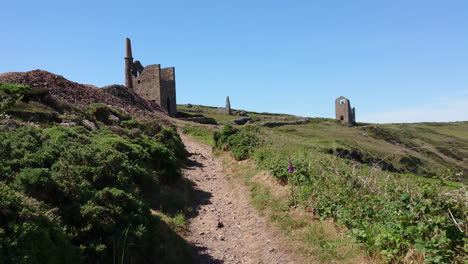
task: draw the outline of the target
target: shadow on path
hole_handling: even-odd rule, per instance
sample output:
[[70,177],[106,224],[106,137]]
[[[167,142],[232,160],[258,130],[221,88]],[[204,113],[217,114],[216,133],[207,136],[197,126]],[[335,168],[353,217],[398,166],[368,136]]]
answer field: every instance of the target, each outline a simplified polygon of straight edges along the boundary
[[[199,211],[201,206],[211,204],[212,193],[201,189],[197,188],[198,184],[191,179],[186,180],[192,185],[193,197],[193,202],[191,207],[191,211],[187,214],[188,220],[192,219],[199,216]],[[198,264],[220,264],[225,261],[214,258],[210,253],[206,247],[195,244],[190,244],[193,254],[193,263]],[[190,171],[195,171],[199,170],[203,174],[203,168],[206,168],[206,165],[201,162],[207,158],[199,153],[189,153],[188,159],[185,163],[184,169]]]
[[206,167],[204,164],[197,161],[190,157],[196,156],[200,156],[203,158],[205,157],[198,153],[190,153],[189,152],[187,162],[186,160],[184,169],[191,170],[197,170],[198,168],[202,168]]
[[216,259],[214,258],[210,255],[206,253],[202,253],[208,249],[206,247],[194,246],[196,245],[192,246],[194,254],[195,254],[194,259],[194,263],[199,264],[220,264],[225,262],[222,260]]

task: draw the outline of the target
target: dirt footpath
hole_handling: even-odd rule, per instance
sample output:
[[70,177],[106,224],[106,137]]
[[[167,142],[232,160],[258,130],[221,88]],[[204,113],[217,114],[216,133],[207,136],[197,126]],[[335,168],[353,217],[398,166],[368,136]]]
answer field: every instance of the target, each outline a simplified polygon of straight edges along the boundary
[[184,176],[195,183],[195,195],[193,203],[193,210],[190,219],[189,231],[185,238],[193,245],[193,251],[195,263],[239,263],[272,264],[301,263],[286,246],[288,242],[283,239],[281,231],[270,225],[264,217],[260,216],[250,203],[250,196],[248,190],[237,180],[228,181],[224,173],[221,162],[212,156],[211,147],[194,141],[190,138],[182,134],[181,136],[190,155],[190,164],[184,171]]

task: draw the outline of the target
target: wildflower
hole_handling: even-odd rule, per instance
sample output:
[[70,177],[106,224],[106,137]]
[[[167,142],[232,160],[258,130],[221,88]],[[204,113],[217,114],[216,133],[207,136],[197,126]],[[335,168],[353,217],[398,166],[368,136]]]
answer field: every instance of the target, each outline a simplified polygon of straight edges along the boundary
[[294,168],[292,164],[290,157],[289,159],[289,164],[288,169],[289,173],[293,174],[292,173],[294,172]]

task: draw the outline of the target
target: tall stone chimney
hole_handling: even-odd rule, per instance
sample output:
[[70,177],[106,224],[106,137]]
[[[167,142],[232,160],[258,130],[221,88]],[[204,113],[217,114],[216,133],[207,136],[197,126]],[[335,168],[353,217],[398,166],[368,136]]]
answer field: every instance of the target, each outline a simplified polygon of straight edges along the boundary
[[125,86],[131,89],[133,89],[132,74],[133,58],[132,56],[131,43],[129,38],[126,38],[126,48],[125,67]]
[[226,108],[225,110],[227,115],[230,115],[231,113],[231,108],[229,96],[227,96],[226,101]]

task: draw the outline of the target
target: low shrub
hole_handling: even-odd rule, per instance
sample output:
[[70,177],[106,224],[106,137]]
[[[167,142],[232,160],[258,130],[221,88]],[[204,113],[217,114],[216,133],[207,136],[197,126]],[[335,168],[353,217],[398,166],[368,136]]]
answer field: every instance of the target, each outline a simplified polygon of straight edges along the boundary
[[15,95],[16,97],[25,96],[29,94],[32,90],[32,88],[28,86],[14,84],[6,83],[0,83],[0,93],[2,93],[10,95]]
[[115,121],[109,118],[111,117],[109,116],[113,115],[119,118],[119,121],[126,120],[130,120],[131,118],[130,116],[122,111],[109,106],[103,103],[92,103],[94,104],[90,104],[85,110],[85,113],[90,117],[96,120],[104,123],[109,125],[115,123]]
[[144,134],[151,137],[159,133],[162,129],[161,125],[156,121],[152,120],[148,120],[142,123],[142,129],[141,127],[143,134]]
[[164,240],[158,236],[158,228],[162,226],[159,219],[151,214],[150,209],[159,207],[159,185],[173,183],[180,177],[180,157],[185,156],[185,149],[175,130],[170,128],[164,128],[152,136],[144,135],[134,138],[118,135],[106,129],[91,132],[79,126],[70,128],[62,127],[41,128],[28,126],[0,133],[0,263],[125,263],[131,260],[140,263],[153,263],[163,258],[165,247],[160,247]]
[[129,119],[131,120],[126,120],[121,122],[121,126],[127,128],[142,128],[142,123],[134,119]]
[[249,158],[250,154],[258,143],[258,139],[255,133],[259,131],[254,128],[245,128],[241,130],[234,128],[230,125],[225,125],[220,132],[217,131],[213,134],[213,138],[215,143],[215,147],[225,150],[230,150],[232,156],[237,160],[243,160]]
[[175,129],[170,127],[165,127],[157,134],[155,136],[156,141],[163,142],[168,148],[172,150],[177,158],[182,160],[186,157],[186,153],[185,146],[182,141],[180,137]]
[[8,110],[30,93],[32,89],[28,86],[19,85],[6,83],[0,83],[0,113],[3,113]]
[[79,248],[72,245],[70,235],[66,233],[66,229],[59,216],[54,213],[55,209],[42,203],[34,198],[29,197],[5,184],[0,182],[0,263],[57,263],[82,263],[82,258]]

